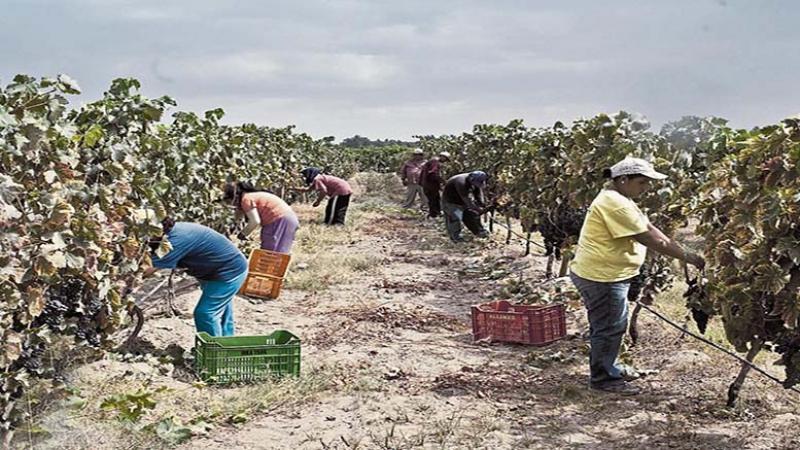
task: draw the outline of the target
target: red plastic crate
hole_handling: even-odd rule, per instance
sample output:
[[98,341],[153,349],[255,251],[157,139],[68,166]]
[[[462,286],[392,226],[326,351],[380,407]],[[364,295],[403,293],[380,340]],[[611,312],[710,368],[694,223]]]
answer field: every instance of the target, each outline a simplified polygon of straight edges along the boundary
[[515,305],[505,300],[500,300],[471,307],[474,340],[487,339],[491,341],[526,344],[531,345],[544,345],[563,338],[566,334],[566,309],[564,304],[538,305]]

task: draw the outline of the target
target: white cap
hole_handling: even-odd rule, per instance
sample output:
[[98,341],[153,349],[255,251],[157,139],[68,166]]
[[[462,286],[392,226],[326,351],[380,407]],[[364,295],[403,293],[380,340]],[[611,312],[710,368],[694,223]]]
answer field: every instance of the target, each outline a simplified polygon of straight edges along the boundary
[[439,153],[439,155],[440,157],[451,158],[451,157],[450,153],[446,151],[443,151]]
[[625,159],[615,164],[610,168],[611,178],[615,178],[619,176],[628,175],[642,175],[655,180],[662,180],[667,178],[667,175],[655,171],[652,164],[645,160],[638,158],[626,157]]
[[415,148],[412,153],[416,155],[419,155],[424,154],[424,151],[420,148]]

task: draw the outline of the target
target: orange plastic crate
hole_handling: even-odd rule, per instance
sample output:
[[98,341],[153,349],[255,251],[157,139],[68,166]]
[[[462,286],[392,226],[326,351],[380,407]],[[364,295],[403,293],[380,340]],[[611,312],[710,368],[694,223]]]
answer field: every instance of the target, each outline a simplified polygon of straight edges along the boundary
[[263,298],[270,298],[274,299],[278,297],[282,286],[283,278],[265,275],[249,273],[244,283],[240,289],[239,294]]
[[564,305],[559,303],[548,305],[515,305],[503,300],[483,304],[472,307],[473,336],[475,340],[487,339],[491,341],[527,344],[532,345],[544,345],[563,338],[566,334],[566,309]]
[[276,298],[279,296],[283,281],[291,258],[289,254],[280,253],[261,249],[256,249],[251,252],[248,265],[248,276],[240,289],[239,294],[263,298]]
[[256,273],[260,275],[269,275],[284,278],[291,258],[289,254],[280,253],[262,249],[255,249],[250,253],[248,268],[248,273]]

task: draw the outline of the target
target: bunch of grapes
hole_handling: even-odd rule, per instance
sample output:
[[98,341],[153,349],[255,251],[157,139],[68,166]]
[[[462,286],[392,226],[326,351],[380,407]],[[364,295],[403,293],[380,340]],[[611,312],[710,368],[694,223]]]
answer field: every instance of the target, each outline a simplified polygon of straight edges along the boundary
[[650,265],[647,261],[640,267],[640,273],[636,276],[630,280],[630,284],[628,292],[628,301],[633,302],[638,300],[647,280],[649,276],[650,269]]
[[800,382],[800,373],[797,369],[798,365],[796,361],[800,360],[800,336],[791,333],[785,332],[782,336],[774,340],[773,350],[781,355],[781,359],[775,364],[784,365],[786,369],[786,378],[783,383],[784,387],[792,387]]
[[570,238],[579,236],[587,212],[587,208],[576,208],[566,205],[562,205],[550,214],[541,216],[539,222],[535,229],[542,235],[544,242],[547,256],[554,254],[557,259],[561,259],[561,250],[565,242]]
[[103,303],[93,291],[87,288],[87,284],[83,279],[76,277],[65,278],[61,284],[53,286],[48,290],[48,299],[42,312],[33,323],[34,327],[46,326],[55,331],[64,332],[68,327],[68,319],[74,319],[75,335],[77,340],[86,342],[93,346],[100,346],[100,340],[97,329],[96,317],[103,307]]
[[20,366],[26,368],[29,372],[42,373],[43,367],[41,358],[45,352],[45,347],[44,343],[40,343],[25,346],[17,362]]
[[711,315],[707,310],[709,305],[708,294],[704,284],[699,276],[698,277],[693,279],[687,280],[688,288],[684,294],[687,306],[690,310],[692,317],[696,324],[701,334],[705,333],[709,319]]

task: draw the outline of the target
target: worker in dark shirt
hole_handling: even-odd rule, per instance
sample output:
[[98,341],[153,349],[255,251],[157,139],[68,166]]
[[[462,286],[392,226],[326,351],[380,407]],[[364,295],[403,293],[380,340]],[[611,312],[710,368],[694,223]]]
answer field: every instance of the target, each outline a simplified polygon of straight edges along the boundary
[[428,217],[435,218],[441,214],[441,197],[440,193],[443,181],[442,176],[442,164],[447,162],[451,156],[448,152],[443,151],[423,164],[421,169],[420,182],[423,192],[428,200]]
[[[163,222],[163,237],[150,240],[153,268],[146,271],[145,277],[158,269],[185,268],[188,274],[198,279],[202,290],[202,294],[194,311],[196,329],[212,336],[229,336],[234,335],[233,298],[247,277],[248,263],[243,253],[223,235],[205,226],[193,223],[177,222],[168,219]],[[162,245],[164,236],[168,240],[169,246]],[[167,249],[166,253],[162,253],[159,249]]]
[[488,178],[487,174],[481,171],[474,171],[469,173],[464,173],[451,177],[445,184],[442,197],[442,207],[444,212],[447,231],[451,240],[455,242],[463,241],[461,235],[462,221],[472,233],[479,237],[488,237],[488,231],[481,225],[480,216],[485,210],[483,189]]

